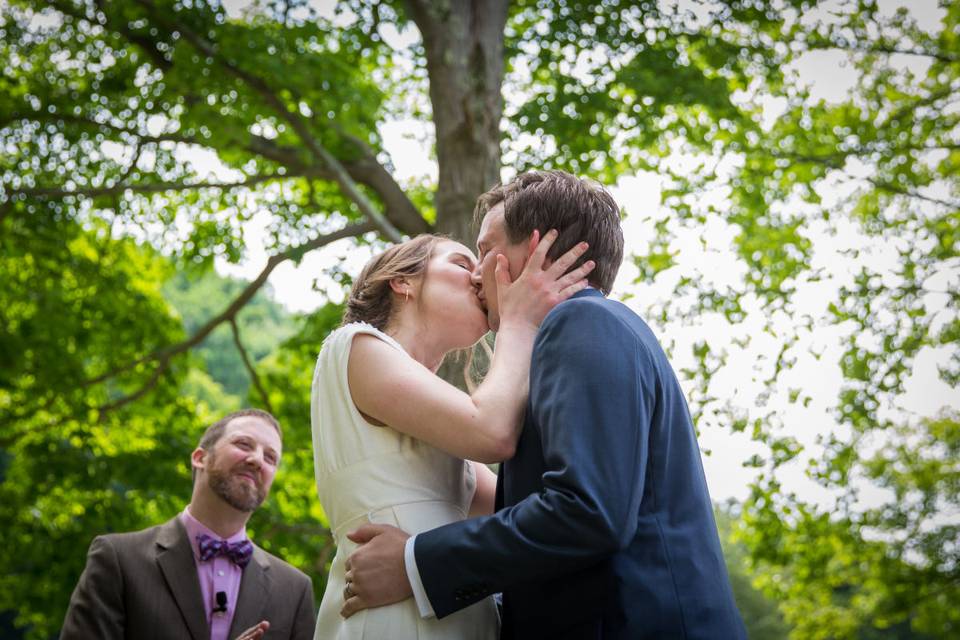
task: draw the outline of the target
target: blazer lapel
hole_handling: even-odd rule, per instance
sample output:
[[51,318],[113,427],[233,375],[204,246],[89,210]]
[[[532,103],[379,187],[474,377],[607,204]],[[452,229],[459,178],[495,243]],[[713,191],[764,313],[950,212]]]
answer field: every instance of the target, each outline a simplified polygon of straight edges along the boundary
[[161,526],[156,539],[157,549],[157,562],[176,603],[194,640],[208,640],[210,635],[192,548],[183,525],[177,517]]
[[253,555],[249,564],[244,568],[235,610],[228,638],[233,638],[264,619],[264,612],[267,608],[271,590],[270,566],[268,557],[260,548],[255,546]]

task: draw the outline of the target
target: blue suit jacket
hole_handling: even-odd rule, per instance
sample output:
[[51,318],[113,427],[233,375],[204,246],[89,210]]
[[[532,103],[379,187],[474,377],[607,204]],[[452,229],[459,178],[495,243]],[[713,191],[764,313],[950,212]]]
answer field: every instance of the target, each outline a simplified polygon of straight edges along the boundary
[[498,488],[498,511],[492,516],[457,522],[416,536],[414,549],[422,583],[439,618],[495,592],[503,592],[503,638],[745,638],[744,628],[732,596],[691,418],[681,389],[661,347],[647,325],[629,309],[589,288],[556,307],[543,322],[534,346],[525,423],[514,458],[503,464]]

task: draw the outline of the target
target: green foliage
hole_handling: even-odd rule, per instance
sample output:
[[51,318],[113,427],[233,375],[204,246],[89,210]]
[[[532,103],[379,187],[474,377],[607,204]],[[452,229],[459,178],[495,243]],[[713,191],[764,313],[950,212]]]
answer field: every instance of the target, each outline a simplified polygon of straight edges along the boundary
[[[266,16],[247,21],[227,21],[224,10],[201,3],[104,3],[14,1],[2,18],[2,30],[21,37],[4,38],[2,52],[9,70],[4,77],[7,99],[0,101],[0,117],[10,149],[3,156],[4,185],[31,195],[68,192],[92,196],[91,207],[113,224],[142,229],[155,244],[190,262],[208,262],[218,254],[236,262],[244,252],[241,226],[258,207],[272,213],[272,242],[278,247],[321,227],[330,213],[356,216],[348,201],[326,182],[297,179],[307,173],[304,154],[290,125],[268,107],[280,105],[290,111],[309,113],[304,124],[326,147],[349,158],[351,149],[334,130],[371,140],[383,95],[368,75],[376,65],[355,48],[343,47],[320,22],[287,27]],[[243,186],[285,181],[284,198],[232,188],[192,189],[188,185],[215,182],[177,155],[178,144],[214,149],[232,171],[228,183]],[[269,78],[283,78],[283,90],[258,91],[234,75],[222,72],[220,59],[200,54],[196,48],[210,45],[239,73],[255,70]],[[181,225],[177,234],[168,233],[171,225]]]
[[[648,255],[634,256],[643,280],[675,267],[670,245],[677,232],[720,218],[736,232],[732,245],[746,271],[739,285],[715,289],[707,279],[683,275],[672,300],[657,311],[662,322],[722,312],[732,328],[743,321],[745,311],[762,305],[768,333],[782,338],[783,348],[765,368],[757,406],[737,407],[736,400],[709,394],[710,382],[724,373],[728,354],[699,341],[693,345],[695,366],[683,372],[692,380],[694,415],[723,413],[734,431],[747,431],[764,449],[744,463],[760,472],[737,527],[760,585],[780,602],[794,638],[842,638],[910,635],[947,638],[957,634],[957,621],[947,602],[957,595],[957,452],[947,431],[957,431],[956,416],[930,417],[940,406],[932,403],[926,417],[906,414],[896,406],[920,354],[945,353],[951,363],[940,368],[940,378],[956,389],[960,344],[956,339],[960,178],[956,165],[960,55],[956,34],[960,10],[954,3],[944,3],[942,23],[929,31],[920,28],[905,8],[889,14],[871,2],[837,3],[835,12],[809,11],[803,20],[787,19],[775,28],[782,76],[770,75],[734,101],[748,117],[724,128],[720,156],[704,158],[693,172],[673,172],[663,196],[674,220],[657,224]],[[810,426],[824,433],[816,452],[805,450],[800,434],[783,432],[784,417],[764,408],[767,398],[779,392],[799,413],[811,400],[802,387],[783,392],[797,358],[796,341],[821,327],[839,330],[846,348],[838,364],[844,380],[837,392],[836,427]],[[843,253],[855,270],[852,277],[828,276],[812,269],[815,237],[839,235],[852,227],[872,250],[865,257],[853,246]],[[819,98],[799,77],[795,66],[824,53],[833,64],[847,64],[855,81],[845,97]],[[820,316],[794,299],[800,288],[823,277],[836,278],[838,296]],[[788,471],[800,470],[823,491],[816,502],[797,495],[782,481]],[[725,206],[702,205],[690,193],[722,192]],[[870,260],[887,248],[894,260]]]
[[[957,359],[957,345],[950,332],[958,313],[959,296],[932,283],[956,270],[960,181],[950,162],[956,142],[955,86],[960,76],[960,54],[954,34],[960,12],[955,5],[947,7],[941,30],[931,34],[918,28],[904,9],[887,18],[870,2],[842,11],[838,22],[795,28],[791,37],[803,40],[796,53],[827,49],[845,54],[859,81],[843,102],[814,101],[798,86],[785,92],[787,109],[760,138],[747,136],[732,145],[744,152],[743,170],[737,174],[731,200],[742,214],[732,218],[743,230],[737,245],[752,272],[746,282],[791,310],[790,284],[802,277],[810,247],[803,230],[804,218],[834,221],[846,215],[865,234],[895,244],[899,259],[892,274],[886,265],[866,264],[850,284],[841,287],[829,321],[851,327],[847,350],[839,362],[846,382],[839,391],[837,418],[846,428],[824,440],[825,456],[811,461],[806,474],[836,497],[833,510],[811,505],[783,489],[776,479],[778,437],[770,426],[760,438],[768,443],[773,460],[745,506],[742,532],[767,592],[779,599],[797,638],[858,637],[871,628],[949,638],[958,632],[956,612],[947,603],[957,598],[957,525],[950,516],[959,506],[955,415],[936,419],[890,418],[889,407],[913,369],[914,359],[922,349],[945,348]],[[823,206],[817,191],[829,181],[847,181],[851,187],[839,205]],[[800,217],[756,216],[758,209],[776,210],[794,198],[807,201],[809,214]],[[766,242],[760,234],[768,227],[799,240]],[[899,51],[924,61],[920,67],[904,65],[894,57]],[[763,247],[790,247],[789,255],[768,254]]]
[[[251,520],[251,534],[267,548],[311,575],[318,603],[323,592],[334,548],[326,517],[316,495],[310,413],[310,392],[316,359],[325,336],[340,324],[343,306],[327,304],[303,320],[300,330],[260,364],[264,386],[268,391],[272,411],[284,427],[284,447],[282,467],[275,480],[277,489],[266,506],[257,512]],[[251,395],[251,403],[257,399]]]
[[[17,611],[16,625],[28,628],[30,637],[46,638],[57,632],[72,588],[82,570],[87,545],[97,533],[133,530],[163,521],[182,509],[190,494],[189,454],[206,424],[241,405],[262,405],[255,392],[242,388],[242,398],[226,393],[220,382],[231,381],[213,357],[204,364],[206,349],[235,349],[230,335],[222,346],[202,346],[194,355],[182,356],[152,384],[149,370],[135,369],[107,388],[76,383],[102,373],[112,352],[128,349],[141,354],[149,347],[174,341],[196,328],[240,287],[239,283],[210,274],[188,287],[182,275],[170,282],[171,264],[152,250],[127,239],[111,240],[101,237],[101,226],[62,225],[55,236],[44,234],[38,223],[29,233],[19,233],[20,217],[4,222],[17,252],[2,256],[0,271],[8,282],[23,282],[22,287],[6,287],[0,297],[11,311],[4,320],[17,331],[4,332],[5,375],[0,384],[4,423],[0,483],[0,510],[8,542],[0,553],[0,609]],[[269,356],[263,366],[273,408],[285,427],[285,454],[272,498],[250,523],[251,533],[267,547],[312,573],[320,595],[331,546],[324,517],[315,497],[310,438],[309,391],[312,363],[334,314],[338,321],[340,310],[313,316],[296,337],[298,347],[278,348],[283,335],[294,332],[294,320],[263,296],[249,305],[240,324],[256,336],[249,351]],[[42,403],[42,410],[29,415],[23,408]],[[173,301],[190,315],[181,320]],[[148,386],[142,396],[131,397],[142,385]]]
[[[0,380],[3,469],[0,484],[0,510],[7,542],[0,551],[0,609],[17,611],[16,625],[29,627],[33,637],[48,637],[58,630],[69,594],[83,565],[86,547],[96,533],[140,528],[180,509],[189,490],[187,456],[202,419],[192,402],[177,392],[187,370],[179,361],[151,382],[150,373],[139,366],[105,386],[84,386],[81,382],[182,335],[182,328],[159,293],[162,281],[171,273],[167,262],[129,239],[111,240],[103,225],[93,223],[87,229],[76,223],[14,213],[4,223],[5,250],[0,257],[0,278],[7,284],[0,293],[0,304],[4,304],[3,376]],[[147,384],[150,393],[133,396]]]
[[[960,424],[955,417],[945,417],[890,428],[885,443],[868,456],[857,456],[853,448],[845,449],[845,456],[829,458],[813,466],[812,474],[844,493],[835,512],[815,508],[782,491],[773,479],[758,484],[744,506],[738,534],[750,550],[750,562],[758,572],[757,584],[778,601],[797,638],[857,638],[864,632],[903,629],[925,637],[948,638],[955,635],[960,621],[956,608],[949,605],[960,595],[957,571],[959,557],[956,543],[960,530],[947,516],[960,499]],[[849,484],[849,478],[858,476],[870,480],[892,493],[892,500],[871,508],[851,510],[847,504],[855,504],[856,485]]]
[[754,586],[755,576],[749,573],[749,557],[747,547],[735,538],[734,529],[739,514],[735,514],[735,505],[729,505],[716,510],[717,523],[727,569],[737,606],[745,623],[748,637],[752,640],[777,640],[787,637],[791,627],[784,621],[778,607],[778,600],[765,596],[762,591]]
[[[181,316],[186,333],[192,334],[229,305],[241,292],[248,283],[218,275],[210,270],[198,278],[183,272],[177,274],[163,288],[164,296]],[[237,327],[245,350],[255,363],[272,353],[273,349],[295,331],[293,321],[280,305],[269,299],[270,292],[269,288],[259,291],[237,316]],[[222,392],[241,398],[246,396],[251,380],[236,346],[230,326],[220,325],[193,352],[201,358],[210,377],[221,386]]]
[[[466,72],[452,74],[408,3],[347,0],[323,16],[302,0],[253,2],[238,19],[218,3],[173,1],[9,0],[0,13],[0,488],[0,512],[9,541],[0,553],[0,611],[15,610],[17,624],[37,639],[55,634],[92,535],[153,525],[179,510],[189,489],[186,459],[203,424],[242,404],[269,406],[285,425],[285,457],[272,499],[249,525],[256,540],[309,572],[319,596],[332,549],[313,484],[309,410],[310,377],[318,348],[342,312],[335,304],[296,320],[257,291],[279,263],[300,260],[348,222],[370,222],[364,199],[410,235],[470,211],[448,205],[473,198],[454,182],[398,184],[381,140],[385,121],[410,119],[430,125],[446,84],[464,83],[463,119],[425,128],[457,143],[436,152],[441,177],[469,161],[478,149],[499,149],[512,169],[560,167],[612,183],[621,175],[649,169],[662,176],[663,209],[645,253],[631,257],[645,281],[678,275],[672,298],[649,317],[664,324],[704,316],[740,329],[759,308],[779,345],[755,382],[766,387],[751,407],[713,393],[732,349],[697,338],[687,376],[694,415],[729,415],[728,428],[751,437],[760,449],[745,463],[759,472],[747,503],[721,522],[734,586],[754,637],[853,638],[956,635],[957,567],[957,417],[904,416],[895,405],[921,353],[947,354],[939,376],[955,389],[960,376],[957,267],[960,232],[960,104],[960,5],[942,2],[942,24],[924,31],[905,9],[889,13],[872,0],[833,2],[728,0],[708,3],[517,1],[506,10],[502,61],[477,48]],[[798,412],[812,402],[805,384],[790,378],[803,338],[829,329],[845,339],[834,425],[814,455],[766,402],[779,388]],[[832,277],[813,265],[819,239],[851,229],[895,257],[885,261],[851,246],[840,251],[855,266],[818,317],[801,294],[805,285]],[[742,272],[736,284],[715,285],[702,266],[685,264],[675,242],[680,233],[699,232],[702,245],[716,220],[726,226]],[[857,80],[846,97],[816,97],[796,68],[824,52],[844,61]],[[266,267],[250,285],[214,275],[214,260],[247,261],[250,226],[265,229]],[[835,503],[809,503],[780,482],[785,470],[799,468]],[[503,62],[503,118],[485,84]],[[384,34],[417,26],[424,37],[393,45]],[[344,234],[368,245],[383,238],[361,234],[380,223]],[[486,128],[472,118],[485,108],[496,116]],[[335,264],[329,274],[346,286],[351,276]],[[777,601],[782,620],[751,585]]]
[[522,71],[507,77],[512,89],[523,97],[518,105],[508,105],[508,138],[536,140],[537,145],[510,145],[515,169],[560,168],[579,174],[589,173],[608,183],[642,168],[653,169],[671,152],[671,144],[682,139],[709,149],[751,122],[732,101],[732,93],[761,78],[775,84],[779,78],[779,58],[772,47],[785,15],[781,9],[758,12],[742,11],[753,3],[719,3],[705,16],[685,8],[653,2],[572,3],[541,1],[513,3],[506,33],[509,58],[522,63]]

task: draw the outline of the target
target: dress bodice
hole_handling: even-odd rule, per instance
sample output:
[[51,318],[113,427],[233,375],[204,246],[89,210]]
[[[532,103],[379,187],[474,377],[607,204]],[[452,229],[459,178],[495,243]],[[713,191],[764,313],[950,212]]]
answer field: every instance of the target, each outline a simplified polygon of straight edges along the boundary
[[353,338],[360,333],[373,335],[401,351],[402,347],[388,335],[365,323],[353,323],[338,329],[329,335],[322,348],[314,374],[312,412],[315,471],[319,497],[337,540],[364,517],[376,523],[378,514],[385,509],[428,502],[447,503],[466,517],[475,488],[475,476],[471,465],[428,444],[386,426],[376,426],[367,421],[353,403],[347,379],[347,367]]
[[[493,598],[487,598],[443,619],[421,617],[412,598],[384,607],[362,611],[346,619],[339,615],[345,583],[345,560],[356,547],[345,534],[368,522],[393,525],[413,535],[466,518],[477,485],[472,464],[387,426],[377,426],[367,421],[354,404],[348,382],[347,368],[354,337],[359,334],[370,334],[403,352],[402,346],[386,334],[365,323],[352,323],[333,331],[324,342],[315,368],[311,396],[311,415],[317,491],[337,545],[317,619],[315,639],[355,640],[379,638],[433,640],[493,640],[498,634],[498,615]],[[409,401],[398,397],[397,402]]]

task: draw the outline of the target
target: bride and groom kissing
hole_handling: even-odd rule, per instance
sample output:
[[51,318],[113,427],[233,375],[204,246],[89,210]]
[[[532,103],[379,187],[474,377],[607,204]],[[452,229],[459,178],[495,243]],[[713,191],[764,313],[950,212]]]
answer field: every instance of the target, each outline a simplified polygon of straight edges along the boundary
[[[318,615],[315,638],[618,638],[745,638],[745,631],[732,596],[691,418],[680,385],[650,327],[625,305],[607,298],[624,253],[619,207],[603,187],[560,171],[528,172],[480,196],[474,215],[480,226],[476,256],[457,241],[422,235],[374,257],[355,280],[342,325],[325,340],[315,369],[312,394],[313,447],[318,491],[338,548]],[[490,329],[498,332],[489,372],[472,394],[463,392],[434,375],[446,354],[475,344]],[[484,463],[501,462],[497,477]]]

